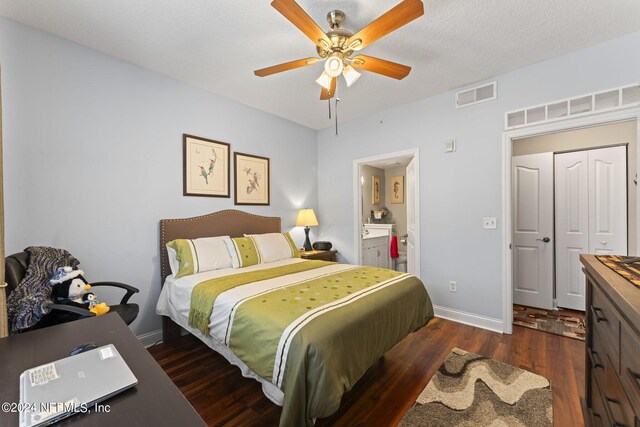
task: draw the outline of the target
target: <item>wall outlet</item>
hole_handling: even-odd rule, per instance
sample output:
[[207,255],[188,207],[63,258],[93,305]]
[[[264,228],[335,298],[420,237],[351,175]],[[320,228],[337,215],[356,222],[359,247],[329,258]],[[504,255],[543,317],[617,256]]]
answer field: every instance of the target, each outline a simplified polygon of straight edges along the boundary
[[457,292],[457,283],[454,281],[449,281],[449,291],[452,292]]
[[486,229],[496,229],[497,227],[497,219],[495,218],[489,218],[485,217],[484,219],[483,217],[483,228]]

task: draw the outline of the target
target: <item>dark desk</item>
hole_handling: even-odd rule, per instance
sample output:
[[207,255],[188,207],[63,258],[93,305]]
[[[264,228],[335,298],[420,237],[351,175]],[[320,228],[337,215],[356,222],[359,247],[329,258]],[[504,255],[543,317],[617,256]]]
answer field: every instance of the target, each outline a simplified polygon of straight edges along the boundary
[[[206,425],[182,394],[126,325],[115,312],[104,315],[85,319],[0,339],[0,402],[19,402],[19,376],[24,370],[68,356],[72,349],[87,342],[94,342],[99,346],[113,343],[139,381],[137,386],[107,400],[102,403],[110,406],[110,412],[77,414],[66,419],[55,425],[112,426],[200,426]],[[18,426],[18,413],[0,412],[0,426]]]

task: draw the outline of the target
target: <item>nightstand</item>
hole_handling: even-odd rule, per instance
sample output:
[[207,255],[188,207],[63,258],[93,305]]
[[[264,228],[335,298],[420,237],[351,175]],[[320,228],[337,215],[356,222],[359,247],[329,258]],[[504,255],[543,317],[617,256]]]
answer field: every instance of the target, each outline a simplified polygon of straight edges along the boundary
[[335,262],[337,261],[337,250],[312,250],[310,251],[301,251],[300,253],[302,259],[306,259],[321,260]]

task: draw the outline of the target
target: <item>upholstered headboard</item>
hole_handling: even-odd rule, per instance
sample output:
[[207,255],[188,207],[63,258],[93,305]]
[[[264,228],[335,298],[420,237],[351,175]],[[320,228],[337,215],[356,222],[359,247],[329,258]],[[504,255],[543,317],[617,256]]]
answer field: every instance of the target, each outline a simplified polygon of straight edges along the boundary
[[189,239],[227,235],[234,237],[240,237],[246,234],[257,234],[275,232],[281,232],[281,218],[256,215],[237,210],[225,210],[197,217],[174,219],[164,219],[160,221],[160,244],[161,266],[161,284],[163,284],[170,271],[166,248],[166,243],[179,238]]

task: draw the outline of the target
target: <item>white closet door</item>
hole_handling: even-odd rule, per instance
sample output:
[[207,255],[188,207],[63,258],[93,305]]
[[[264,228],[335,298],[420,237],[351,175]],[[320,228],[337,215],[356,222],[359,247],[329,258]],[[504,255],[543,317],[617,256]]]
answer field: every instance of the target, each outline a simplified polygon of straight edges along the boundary
[[589,171],[589,253],[596,254],[606,254],[627,255],[627,155],[625,146],[619,146],[593,150],[588,151]]
[[589,221],[588,156],[588,151],[580,151],[555,155],[555,200],[556,216],[555,220],[556,242],[556,297],[558,306],[578,310],[585,310],[585,279],[579,258],[580,254],[589,252]]
[[585,281],[579,258],[580,253],[627,255],[627,192],[626,147],[621,146],[577,152],[559,154],[555,156],[556,252],[556,295],[558,307],[585,311]]
[[553,309],[553,220],[554,216],[553,205],[553,153],[542,153],[513,157],[512,187],[513,191],[513,254],[514,266],[513,289],[513,301],[518,304],[548,309]]

